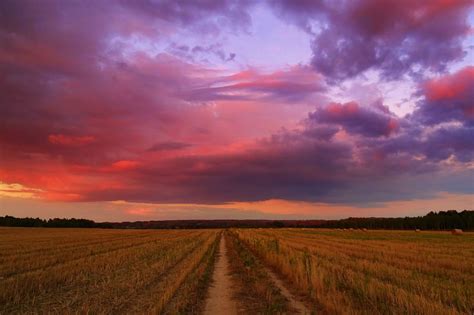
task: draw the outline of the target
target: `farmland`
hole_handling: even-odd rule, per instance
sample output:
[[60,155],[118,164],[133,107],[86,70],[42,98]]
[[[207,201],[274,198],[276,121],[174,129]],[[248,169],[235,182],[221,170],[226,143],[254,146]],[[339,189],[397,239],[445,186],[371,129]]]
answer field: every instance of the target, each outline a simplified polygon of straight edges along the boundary
[[233,231],[263,262],[277,272],[297,291],[304,296],[314,310],[321,313],[338,314],[352,313],[373,314],[382,313],[415,314],[472,314],[474,310],[474,237],[471,233],[460,236],[452,235],[446,232],[426,232],[418,233],[406,231],[318,230],[299,229],[275,230],[266,229],[242,230]]
[[378,314],[382,313],[425,314],[471,314],[474,309],[474,234],[451,235],[447,232],[435,232],[316,229],[142,230],[98,229],[0,228],[0,314],[21,313],[92,313],[121,314],[137,313],[170,314],[216,314],[224,304],[226,314],[310,314]]
[[212,262],[218,231],[205,230],[183,231],[71,229],[0,229],[0,313],[66,313],[72,310],[81,313],[175,313],[191,310],[198,307],[203,297],[196,294],[199,290],[200,280],[205,276],[207,267]]

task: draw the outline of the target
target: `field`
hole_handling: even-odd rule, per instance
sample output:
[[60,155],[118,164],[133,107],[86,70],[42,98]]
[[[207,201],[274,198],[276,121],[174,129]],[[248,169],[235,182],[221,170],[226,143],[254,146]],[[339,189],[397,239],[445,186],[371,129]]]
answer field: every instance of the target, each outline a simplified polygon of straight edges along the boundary
[[371,314],[385,313],[406,314],[472,314],[474,310],[474,235],[466,233],[462,236],[452,235],[446,232],[376,231],[310,230],[306,229],[270,230],[258,229],[254,230],[238,230],[234,233],[269,266],[286,279],[289,284],[306,298],[313,310],[330,314],[360,313]]
[[157,230],[67,229],[41,228],[0,228],[0,314],[34,313],[177,314],[238,314],[294,314],[298,313],[337,314],[472,314],[474,310],[474,234],[452,235],[447,232],[382,231],[302,229]]
[[206,273],[206,267],[213,258],[218,231],[206,230],[180,231],[72,229],[0,229],[0,313],[68,313],[72,311],[80,313],[175,313],[188,311],[199,306],[203,296],[198,296],[199,286]]

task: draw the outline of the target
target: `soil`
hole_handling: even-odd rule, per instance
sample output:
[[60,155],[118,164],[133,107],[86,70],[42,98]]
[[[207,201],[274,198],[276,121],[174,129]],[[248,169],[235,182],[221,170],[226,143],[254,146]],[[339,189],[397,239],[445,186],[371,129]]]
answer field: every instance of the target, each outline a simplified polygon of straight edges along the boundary
[[232,278],[229,274],[229,264],[225,242],[225,238],[222,236],[219,246],[219,251],[211,285],[205,307],[204,314],[215,315],[223,314],[236,315],[238,314],[238,307],[236,302],[233,298],[234,294]]

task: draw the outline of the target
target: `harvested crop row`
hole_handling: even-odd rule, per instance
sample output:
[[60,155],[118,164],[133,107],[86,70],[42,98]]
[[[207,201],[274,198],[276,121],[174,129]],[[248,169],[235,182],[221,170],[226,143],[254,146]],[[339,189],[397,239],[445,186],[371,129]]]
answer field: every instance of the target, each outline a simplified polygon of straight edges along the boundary
[[[78,244],[76,248],[75,247],[64,249],[60,248],[56,250],[49,250],[44,253],[42,252],[23,254],[19,254],[15,256],[3,257],[0,258],[2,265],[0,268],[0,276],[7,278],[27,272],[31,272],[37,270],[42,270],[46,268],[52,268],[62,264],[69,263],[75,260],[79,260],[91,256],[98,256],[116,251],[128,250],[132,247],[136,248],[151,243],[157,242],[157,235],[148,235],[145,237],[130,239],[115,239],[105,243],[101,242],[92,245],[82,246]],[[163,235],[160,239],[161,242],[170,241],[176,238],[181,238],[186,236],[185,231],[182,235]]]
[[[50,254],[55,255],[57,251],[73,250],[78,248],[91,246],[95,248],[97,245],[108,246],[114,242],[120,242],[123,244],[131,242],[134,243],[138,240],[155,239],[157,234],[161,234],[164,239],[174,237],[174,234],[167,234],[166,231],[154,231],[156,233],[149,233],[153,231],[147,231],[134,230],[125,235],[121,231],[113,230],[104,230],[110,233],[104,233],[103,230],[90,230],[85,236],[83,231],[74,229],[65,235],[58,234],[58,231],[51,229],[40,229],[36,232],[38,237],[46,238],[50,234],[49,240],[40,242],[34,238],[34,234],[27,238],[22,237],[24,233],[31,234],[31,230],[23,230],[17,231],[18,237],[1,233],[3,231],[14,231],[16,230],[0,228],[0,236],[3,241],[0,245],[0,249],[3,249],[3,258],[14,257],[29,255],[36,255],[40,253],[44,255]],[[53,243],[55,246],[51,246]]]
[[[310,250],[312,255],[321,259],[321,261],[356,270],[361,269],[365,273],[372,273],[374,276],[379,275],[382,280],[387,281],[389,277],[394,281],[402,281],[401,284],[406,284],[406,277],[411,277],[418,274],[427,279],[436,278],[439,282],[455,280],[459,281],[470,280],[474,280],[474,275],[469,273],[472,267],[472,263],[468,260],[436,260],[433,259],[434,264],[426,264],[426,255],[425,260],[421,260],[417,255],[413,257],[403,255],[399,256],[396,249],[392,251],[380,250],[369,252],[364,252],[350,246],[333,246],[319,242],[317,247],[311,246],[315,243],[305,240],[288,240],[287,238],[280,240],[281,244],[285,244],[295,249],[302,251]],[[430,292],[432,288],[430,285]]]
[[172,298],[166,305],[163,310],[163,314],[201,314],[204,308],[204,304],[214,268],[217,256],[217,248],[221,234],[220,232],[217,238],[215,236],[198,262],[199,256],[197,256],[192,265],[192,270],[182,282]]
[[[345,248],[361,254],[367,253],[373,256],[381,252],[398,257],[414,259],[424,262],[424,256],[428,255],[432,258],[438,261],[448,257],[450,261],[464,261],[464,257],[468,256],[474,259],[474,252],[471,245],[467,239],[454,238],[450,235],[444,234],[440,234],[446,238],[441,239],[437,238],[435,243],[430,237],[431,233],[425,233],[422,235],[414,238],[406,232],[401,231],[396,233],[389,231],[370,231],[370,233],[358,232],[334,232],[330,235],[311,234],[307,231],[292,230],[289,235],[287,231],[282,231],[282,235],[287,240],[296,240],[300,243],[306,241],[313,242],[317,241],[320,244],[326,244],[332,248]],[[463,250],[464,256],[458,257],[459,250]],[[381,233],[386,233],[392,237],[384,236],[382,240]],[[436,244],[436,246],[427,247],[427,242],[431,245]],[[453,249],[452,242],[456,241],[456,245]],[[361,240],[370,240],[370,242],[361,242]],[[458,264],[453,264],[453,267],[458,267]],[[419,257],[415,254],[423,254]],[[415,233],[411,232],[412,236]]]
[[[429,253],[426,249],[432,247],[439,247],[432,244],[424,243],[417,244],[419,248],[423,247],[424,251],[416,251],[410,254],[405,253],[402,245],[392,246],[389,241],[385,241],[385,246],[375,248],[371,247],[372,241],[346,243],[342,244],[336,241],[330,242],[323,237],[319,238],[315,238],[299,237],[299,235],[284,235],[278,239],[293,247],[297,247],[304,251],[305,248],[312,247],[313,254],[322,256],[327,260],[355,260],[375,262],[380,262],[393,268],[420,272],[428,275],[434,273],[438,277],[444,277],[447,279],[453,279],[470,277],[468,272],[473,268],[472,262],[474,258],[464,251],[462,256],[458,255],[459,251],[451,255],[446,254],[442,256]],[[264,234],[270,239],[275,238],[272,235]],[[426,258],[431,260],[430,264],[426,264]],[[314,247],[316,242],[318,246]],[[456,245],[460,244],[456,241]]]
[[[202,259],[205,254],[215,241],[217,233],[213,231],[207,233],[206,237],[200,240],[200,245],[195,247],[192,251],[184,256],[183,259],[174,260],[174,264],[162,269],[158,277],[155,281],[149,282],[142,286],[137,283],[132,286],[134,291],[133,295],[127,297],[127,302],[123,304],[116,312],[120,313],[155,314],[163,313],[165,309],[175,295],[177,291],[189,276]],[[192,240],[187,241],[192,243]]]
[[[63,258],[58,251],[57,263],[42,269],[34,268],[42,263],[31,264],[32,269],[12,277],[0,279],[0,313],[29,313],[33,311],[38,313],[67,313],[73,310],[77,312],[108,313],[127,313],[131,312],[142,313],[146,310],[161,309],[174,295],[177,289],[202,258],[216,238],[217,232],[213,231],[148,231],[145,238],[129,238],[130,233],[134,234],[135,231],[119,231],[124,234],[124,245],[117,247],[117,241],[109,248],[100,242],[92,251],[88,250],[78,257],[67,251]],[[39,253],[35,259],[50,262],[51,256],[46,254],[43,258]],[[60,244],[60,238],[52,237],[51,247]],[[139,297],[142,303],[134,305],[135,297]],[[98,230],[83,230],[84,234]],[[98,233],[97,237],[101,237],[102,233]],[[77,237],[82,237],[78,232]],[[21,240],[17,243],[21,246]]]
[[[102,242],[112,239],[122,239],[122,240],[149,236],[151,231],[139,230],[135,230],[125,235],[120,230],[90,229],[88,233],[84,233],[84,229],[77,229],[73,228],[66,230],[69,232],[64,234],[64,229],[52,228],[33,229],[31,228],[16,228],[0,227],[0,238],[4,241],[0,243],[0,249],[9,249],[8,254],[17,254],[30,251],[51,250],[56,249],[51,247],[51,243],[56,243],[57,247],[69,246],[73,246],[77,244],[82,244]],[[57,239],[61,239],[60,243],[56,242]]]
[[[330,313],[397,313],[446,314],[469,313],[474,310],[474,278],[472,273],[474,260],[469,252],[460,259],[455,255],[449,262],[450,252],[459,245],[459,250],[466,248],[466,244],[474,244],[473,235],[468,235],[460,241],[451,235],[439,233],[437,242],[432,242],[433,234],[428,235],[428,241],[419,236],[414,240],[405,233],[385,232],[392,238],[384,240],[386,247],[382,246],[379,239],[383,232],[378,232],[373,235],[356,236],[351,241],[342,231],[276,230],[237,230],[236,234],[267,263],[292,282],[295,287],[312,299],[315,305],[323,306],[318,311]],[[420,260],[416,252],[410,253],[414,248],[420,248],[424,258]],[[449,251],[441,252],[450,241],[452,246]],[[403,245],[405,239],[410,250],[406,251]]]

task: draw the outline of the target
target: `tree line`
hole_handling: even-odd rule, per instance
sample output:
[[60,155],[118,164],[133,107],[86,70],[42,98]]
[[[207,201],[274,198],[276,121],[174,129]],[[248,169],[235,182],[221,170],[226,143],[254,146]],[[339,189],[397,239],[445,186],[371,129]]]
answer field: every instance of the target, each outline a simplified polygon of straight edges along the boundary
[[32,218],[28,217],[24,218],[18,218],[11,216],[7,215],[0,218],[0,226],[19,227],[68,227],[85,228],[98,227],[98,223],[91,220],[71,218],[72,219],[60,218],[48,219]]
[[35,227],[88,228],[115,228],[122,229],[127,228],[150,229],[170,229],[181,228],[185,229],[206,228],[228,228],[232,227],[249,228],[353,228],[408,230],[409,229],[440,230],[460,229],[465,230],[474,230],[474,210],[468,210],[459,211],[454,210],[431,212],[424,216],[397,218],[378,218],[372,217],[366,218],[362,217],[358,218],[354,217],[337,220],[178,220],[156,221],[116,222],[108,222],[98,223],[91,220],[74,218],[70,219],[60,218],[49,219],[31,218],[17,218],[9,215],[0,217],[0,226],[21,227]]
[[376,218],[372,217],[368,218],[357,218],[353,217],[345,219],[325,221],[320,227],[331,228],[356,228],[379,229],[391,229],[400,230],[413,229],[436,230],[448,230],[453,229],[474,230],[474,211],[470,210],[459,211],[453,210],[447,210],[449,211],[429,212],[426,216],[395,218]]

